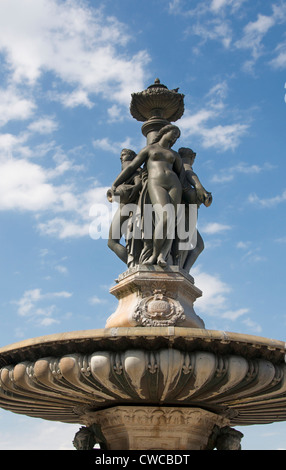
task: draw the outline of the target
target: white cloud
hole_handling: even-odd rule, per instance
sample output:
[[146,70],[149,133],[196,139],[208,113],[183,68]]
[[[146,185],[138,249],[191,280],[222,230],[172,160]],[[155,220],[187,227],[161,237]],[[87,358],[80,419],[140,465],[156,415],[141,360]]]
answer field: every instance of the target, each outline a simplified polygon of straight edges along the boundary
[[[251,52],[251,58],[245,61],[243,67],[245,71],[252,73],[256,61],[267,51],[264,39],[271,29],[280,24],[283,24],[286,20],[286,3],[282,0],[271,5],[272,11],[269,15],[258,13],[257,18],[253,21],[249,21],[242,29],[242,36],[237,40],[237,29],[233,18],[244,18],[244,13],[242,7],[247,0],[203,0],[197,3],[193,8],[189,8],[189,3],[183,0],[174,0],[169,2],[169,13],[174,14],[181,15],[186,18],[191,17],[193,23],[183,32],[187,36],[191,34],[200,37],[200,43],[194,45],[193,50],[196,54],[200,52],[200,47],[205,44],[208,40],[221,42],[224,47],[231,51],[237,49]],[[277,56],[269,63],[276,68],[283,68],[286,66],[285,51],[285,45],[282,41],[276,48]]]
[[118,142],[112,141],[111,139],[103,137],[104,138],[93,140],[93,144],[94,148],[98,148],[106,152],[112,153],[117,155],[119,156],[123,148],[129,148],[133,149],[133,144],[132,146],[131,138],[127,137],[124,141]]
[[245,241],[239,241],[238,243],[237,241],[236,247],[239,249],[247,249],[249,247],[250,243],[249,241],[243,242]]
[[18,304],[19,308],[18,307],[18,312],[20,316],[24,316],[28,315],[33,307],[35,302],[39,301],[41,297],[41,293],[40,289],[33,289],[35,290],[30,290],[25,292],[23,296],[20,300],[16,302]]
[[269,29],[273,27],[275,23],[275,19],[271,16],[261,15],[263,14],[258,14],[257,20],[253,22],[249,22],[244,28],[243,33],[243,37],[239,40],[235,44],[237,48],[242,49],[250,49],[254,60],[256,60],[262,53],[263,48],[262,41],[265,35]]
[[275,239],[275,242],[280,243],[286,243],[286,236],[285,236]]
[[276,57],[270,61],[270,65],[277,69],[286,68],[286,41],[281,43],[275,48]]
[[[75,450],[72,441],[79,428],[79,424],[69,424],[58,422],[53,422],[24,416],[8,412],[1,410],[1,415],[2,425],[0,441],[0,449],[15,450]],[[8,414],[6,422],[5,420],[5,414]],[[25,435],[25,439],[23,439],[23,435]]]
[[26,145],[29,135],[26,131],[17,136],[10,133],[0,134],[0,162],[2,162],[6,159],[12,158],[13,153],[17,153],[18,156],[24,157],[28,157],[32,154],[30,148]]
[[263,262],[267,260],[267,258],[266,257],[261,255],[260,253],[261,249],[258,247],[256,247],[256,248],[248,250],[244,255],[242,258],[243,261],[247,261],[248,263],[252,263]]
[[[264,52],[264,44],[263,42],[264,38],[271,28],[286,21],[286,5],[283,1],[283,3],[272,5],[272,14],[268,16],[258,13],[256,21],[251,21],[243,28],[243,35],[240,40],[236,41],[235,46],[239,49],[251,50],[252,59],[245,62],[244,67],[247,71],[252,71],[253,66],[256,61]],[[279,46],[275,49],[278,50],[278,56],[271,63],[274,67],[281,66],[284,62],[284,47],[279,52]]]
[[52,178],[56,177],[71,169],[72,165],[67,160],[61,163],[53,169],[46,169],[35,163],[22,158],[18,159],[11,157],[6,159],[0,156],[0,210],[16,210],[38,212],[49,210],[59,211],[76,210],[79,203],[78,198],[74,193],[74,188],[66,185],[53,185]]
[[244,324],[254,332],[257,334],[261,333],[262,329],[262,327],[256,322],[255,322],[249,318],[247,318],[243,320],[243,324]]
[[208,40],[216,40],[221,42],[225,48],[229,48],[231,44],[232,40],[232,28],[227,20],[223,20],[219,18],[215,18],[204,23],[198,23],[192,26],[192,33],[200,37],[202,41],[201,40],[201,44],[203,44]]
[[14,84],[26,83],[33,84],[47,71],[52,72],[56,79],[60,79],[74,88],[70,95],[61,98],[67,106],[74,106],[78,104],[91,105],[88,93],[102,94],[105,98],[125,104],[130,102],[130,93],[137,89],[142,89],[145,76],[145,68],[149,61],[149,55],[143,50],[129,57],[126,49],[122,53],[122,48],[127,46],[130,37],[127,31],[128,26],[119,22],[116,18],[104,15],[100,9],[91,8],[83,1],[70,0],[64,3],[58,0],[3,0],[0,4],[0,50],[4,55],[7,64]]
[[44,170],[38,165],[27,161],[23,159],[18,159],[11,158],[0,162],[0,210],[9,210],[13,209],[34,211],[46,209],[57,202],[57,195],[54,187],[47,182],[46,176]]
[[195,267],[192,274],[194,276],[196,285],[203,291],[203,296],[196,301],[196,306],[201,313],[211,316],[217,316],[221,318],[225,318],[235,320],[249,311],[247,308],[243,308],[236,310],[229,310],[229,300],[228,296],[232,291],[231,287],[224,282],[217,276],[202,271],[200,267]]
[[[31,212],[37,216],[37,223],[39,230],[43,233],[64,238],[69,237],[88,236],[91,220],[89,212],[91,207],[96,203],[110,205],[106,198],[107,187],[100,187],[96,181],[89,187],[81,189],[74,178],[74,174],[81,170],[80,166],[74,164],[54,143],[50,143],[41,149],[37,145],[32,151],[27,144],[28,140],[35,132],[46,133],[51,132],[56,124],[53,118],[44,118],[33,122],[29,127],[29,131],[16,136],[9,134],[0,134],[0,211],[14,210]],[[25,157],[32,157],[37,151],[38,155],[53,150],[53,157],[56,166],[46,168]],[[61,184],[61,179],[57,185],[55,180],[67,172],[70,172],[71,178],[69,184]],[[13,154],[18,155],[16,159]]]
[[205,44],[208,40],[214,40],[220,42],[226,49],[230,49],[233,41],[234,32],[231,15],[237,15],[238,11],[246,0],[203,0],[197,3],[197,5],[190,9],[189,4],[179,0],[175,0],[169,3],[169,10],[171,14],[179,14],[187,18],[192,17],[192,24],[183,33],[188,36],[189,34],[198,36],[201,42],[193,47],[193,52],[197,54],[200,50],[200,47]]
[[254,193],[250,195],[249,194],[248,201],[251,203],[263,208],[271,208],[277,205],[286,201],[286,190],[285,190],[279,195],[278,195],[268,198],[261,198],[257,196],[258,195]]
[[253,22],[249,22],[244,29],[244,33],[245,32],[247,37],[256,38],[256,35],[263,35],[267,33],[270,28],[274,25],[275,21],[273,17],[260,14],[258,14],[257,20]]
[[38,228],[42,234],[49,235],[62,239],[67,238],[77,238],[79,237],[88,236],[89,234],[90,223],[85,223],[81,220],[74,222],[66,218],[56,217],[44,222],[39,222]]
[[[27,211],[36,215],[37,226],[41,233],[62,238],[88,236],[91,222],[90,209],[95,204],[102,204],[106,206],[106,213],[111,207],[106,198],[107,187],[102,187],[94,180],[91,187],[81,189],[77,183],[61,184],[61,179],[57,185],[54,181],[68,171],[74,181],[74,173],[82,169],[76,165],[59,149],[51,144],[45,151],[53,150],[56,166],[46,168],[26,158],[15,158],[12,154],[23,155],[32,157],[37,148],[32,151],[26,145],[30,133],[25,133],[17,137],[10,134],[0,134],[0,211],[14,210],[21,211]],[[29,132],[47,132],[52,130],[55,120],[45,119],[34,122],[30,127]]]
[[124,115],[122,111],[122,108],[115,104],[112,107],[108,108],[109,122],[114,122],[114,121],[118,122],[123,120],[124,119]]
[[17,301],[12,302],[18,306],[18,316],[24,317],[28,319],[32,319],[40,326],[47,327],[55,323],[59,323],[59,321],[53,316],[57,309],[55,305],[48,305],[42,306],[38,304],[48,302],[54,299],[62,298],[66,299],[72,296],[71,292],[63,291],[47,293],[42,293],[41,289],[37,288],[37,289],[28,290],[24,292],[23,296]]
[[[106,194],[109,187],[96,187],[85,191],[76,195],[67,192],[65,201],[62,194],[57,211],[64,213],[60,215],[47,220],[38,222],[38,228],[41,233],[62,239],[67,238],[76,238],[80,237],[91,236],[92,226],[103,225],[101,228],[102,237],[106,239],[113,214],[113,209],[111,204],[107,201]],[[70,198],[70,204],[67,203]],[[68,214],[69,210],[72,215]],[[97,207],[99,210],[95,211]],[[102,218],[102,212],[104,215]]]
[[239,145],[241,139],[247,132],[249,125],[245,118],[243,123],[236,122],[229,124],[216,123],[221,119],[225,119],[229,112],[226,101],[228,90],[228,82],[225,80],[214,85],[205,96],[207,104],[201,107],[201,109],[190,111],[186,108],[184,116],[180,119],[180,128],[182,132],[182,138],[187,139],[191,137],[197,136],[200,140],[201,145],[206,148],[216,148],[222,151],[233,150]]
[[4,88],[0,89],[0,126],[4,125],[8,122],[12,120],[25,120],[31,117],[35,111],[36,105],[33,100],[22,97],[19,91],[17,91],[15,87],[10,86],[5,89]]
[[226,6],[229,2],[229,0],[212,0],[210,8],[215,11],[217,11]]
[[251,165],[244,162],[241,162],[236,165],[232,167],[220,170],[218,173],[213,176],[211,181],[217,183],[229,182],[233,180],[237,174],[244,174],[248,175],[255,174],[259,174],[264,171],[268,171],[274,168],[273,164],[265,163],[259,166],[255,164]]
[[183,0],[170,0],[169,3],[169,9],[170,13],[175,14],[179,14],[187,16],[200,16],[212,14],[213,15],[220,15],[225,12],[228,8],[231,14],[237,13],[237,10],[248,0],[203,0],[199,1],[195,7],[191,9],[189,7],[190,2],[186,2]]
[[84,106],[90,109],[94,106],[94,103],[89,99],[88,94],[85,90],[80,89],[76,89],[70,93],[66,92],[64,93],[52,92],[48,94],[49,96],[52,100],[61,102],[66,108],[73,108],[79,106]]
[[59,273],[64,274],[68,273],[68,269],[65,266],[61,265],[57,265],[56,267],[55,265],[55,268]]
[[212,87],[206,95],[211,104],[213,108],[217,108],[219,109],[224,106],[224,100],[226,99],[228,92],[229,87],[227,82],[228,81],[224,80],[220,82],[219,82]]
[[110,139],[106,138],[102,138],[100,139],[96,139],[93,141],[93,145],[95,148],[99,148],[102,150],[113,153],[118,154],[120,150],[119,150],[121,146],[120,144],[112,142]]
[[212,222],[214,223],[209,223],[202,227],[200,229],[202,233],[205,233],[210,235],[219,233],[224,232],[231,229],[231,226],[223,224],[218,223],[216,222]]
[[90,300],[90,304],[92,305],[96,305],[106,303],[106,299],[103,299],[96,296],[93,296]]
[[49,134],[57,130],[58,128],[58,124],[54,118],[50,117],[42,117],[35,121],[30,124],[29,123],[28,129],[33,132],[36,132],[42,134]]
[[201,134],[203,138],[203,143],[204,147],[217,147],[223,150],[234,149],[238,146],[241,138],[246,132],[249,125],[236,123],[229,125],[218,125],[211,128],[206,128],[201,130]]
[[286,5],[285,1],[282,0],[279,4],[274,4],[272,5],[273,15],[274,19],[278,22],[276,23],[282,24],[286,19]]
[[180,7],[181,3],[181,0],[170,0],[168,5],[169,7],[170,14],[171,13],[176,13]]
[[241,252],[243,253],[242,260],[243,262],[247,261],[249,263],[255,263],[265,261],[268,259],[266,257],[260,254],[262,250],[261,249],[256,243],[254,247],[253,247],[251,242],[249,241],[240,241],[236,244],[236,248],[243,251]]
[[227,302],[227,296],[231,291],[230,287],[225,283],[217,276],[212,275],[202,271],[200,267],[194,267],[192,274],[194,277],[196,285],[203,291],[203,296],[196,301],[196,307],[201,311],[206,314],[211,315],[219,315],[223,311]]
[[[53,318],[49,317],[46,316],[46,317],[41,320],[40,324],[44,327],[48,327],[54,324],[58,324],[59,322],[59,321]],[[45,315],[48,313],[44,312]]]
[[212,119],[218,118],[218,112],[211,109],[201,109],[196,113],[192,113],[186,111],[185,115],[180,122],[180,127],[184,138],[197,135],[201,140],[203,147],[208,148],[214,147],[224,151],[231,149],[234,150],[239,144],[241,139],[245,134],[248,128],[248,124],[242,124],[238,123],[223,125],[221,124],[212,126],[207,122]]
[[243,315],[244,315],[249,312],[249,309],[247,308],[240,308],[242,309],[234,310],[230,310],[223,313],[222,314],[222,318],[227,319],[234,321]]
[[232,12],[234,12],[240,8],[246,0],[212,0],[211,3],[210,8],[213,12],[217,13],[223,10],[227,7],[231,7]]
[[202,290],[203,294],[201,298],[197,299],[195,306],[197,313],[201,316],[211,316],[226,320],[235,321],[250,312],[248,308],[244,307],[234,310],[228,307],[231,302],[228,296],[232,293],[232,288],[228,284],[221,280],[219,276],[207,273],[201,270],[201,266],[198,266],[193,269],[192,274],[195,280],[195,284]]

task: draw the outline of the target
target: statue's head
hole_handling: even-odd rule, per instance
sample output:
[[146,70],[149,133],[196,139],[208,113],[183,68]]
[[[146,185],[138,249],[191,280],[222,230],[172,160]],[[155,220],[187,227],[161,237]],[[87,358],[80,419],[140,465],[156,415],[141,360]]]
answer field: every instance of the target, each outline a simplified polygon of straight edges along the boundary
[[179,149],[178,152],[182,159],[183,160],[186,162],[191,164],[192,165],[195,159],[196,155],[196,154],[192,149],[183,147]]
[[168,133],[172,134],[173,144],[175,143],[178,138],[179,138],[181,133],[179,128],[176,126],[172,124],[168,124],[161,128],[156,136],[151,143],[152,144],[159,142],[164,135]]
[[127,163],[131,161],[135,158],[136,154],[133,150],[124,148],[124,149],[121,150],[120,159],[122,164]]

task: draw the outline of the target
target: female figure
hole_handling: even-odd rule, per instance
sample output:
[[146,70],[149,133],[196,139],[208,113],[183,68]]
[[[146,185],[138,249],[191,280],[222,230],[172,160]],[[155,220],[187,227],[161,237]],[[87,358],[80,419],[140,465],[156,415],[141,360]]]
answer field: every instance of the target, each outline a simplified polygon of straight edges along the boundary
[[[141,190],[142,186],[141,176],[139,171],[138,171],[120,185],[115,192],[108,191],[107,196],[108,200],[112,203],[112,196],[117,194],[120,198],[120,204],[113,218],[109,232],[108,246],[126,265],[128,260],[128,249],[120,243],[121,237],[127,234],[123,233],[123,225],[129,218],[129,214],[122,214],[122,208],[126,202],[131,203],[137,202],[140,190]],[[128,167],[132,161],[136,156],[135,152],[129,149],[122,149],[120,157],[122,169],[123,170]]]
[[178,127],[170,124],[163,127],[151,144],[142,149],[132,161],[120,174],[113,183],[112,191],[116,191],[116,187],[132,175],[141,165],[146,164],[148,175],[147,187],[149,196],[155,215],[156,222],[153,237],[153,250],[151,256],[143,262],[146,264],[158,264],[162,266],[167,266],[167,258],[170,252],[173,240],[168,237],[168,213],[162,210],[166,205],[171,204],[176,215],[177,205],[181,203],[182,191],[182,186],[179,178],[182,168],[182,161],[178,153],[171,149],[172,146],[180,136],[180,131]]
[[[191,148],[181,148],[177,151],[181,157],[184,169],[184,184],[182,201],[188,209],[189,204],[196,204],[198,210],[201,204],[203,204],[208,207],[212,204],[212,194],[203,187],[197,175],[193,170],[193,165],[197,154]],[[198,257],[204,249],[204,242],[198,230],[197,229],[196,238],[196,245],[193,249],[181,253],[180,266],[188,272],[189,272]],[[189,211],[186,209],[185,218],[187,228],[189,225]]]

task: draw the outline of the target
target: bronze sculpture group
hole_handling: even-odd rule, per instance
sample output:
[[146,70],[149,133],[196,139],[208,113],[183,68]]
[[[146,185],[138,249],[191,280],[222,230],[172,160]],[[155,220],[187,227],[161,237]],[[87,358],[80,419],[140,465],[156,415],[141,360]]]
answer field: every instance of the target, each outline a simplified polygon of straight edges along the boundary
[[[168,265],[177,265],[188,272],[204,248],[204,244],[201,236],[195,227],[195,236],[187,229],[196,225],[196,216],[197,208],[202,204],[209,206],[212,202],[212,196],[202,185],[198,177],[194,172],[192,167],[196,155],[190,148],[180,148],[177,153],[172,147],[180,136],[180,130],[176,125],[168,124],[160,129],[153,140],[148,144],[136,155],[132,150],[123,149],[121,153],[122,170],[108,192],[108,198],[111,202],[114,197],[118,196],[119,206],[111,225],[110,229],[108,245],[128,267],[140,264],[157,265],[164,267]],[[120,241],[123,235],[126,240],[126,246],[122,245]],[[185,232],[179,225],[179,220],[183,220]],[[146,221],[152,222],[152,228],[146,228]],[[195,208],[195,212],[189,211],[190,207]],[[182,231],[187,240],[182,239]],[[184,214],[182,218],[182,206]]]

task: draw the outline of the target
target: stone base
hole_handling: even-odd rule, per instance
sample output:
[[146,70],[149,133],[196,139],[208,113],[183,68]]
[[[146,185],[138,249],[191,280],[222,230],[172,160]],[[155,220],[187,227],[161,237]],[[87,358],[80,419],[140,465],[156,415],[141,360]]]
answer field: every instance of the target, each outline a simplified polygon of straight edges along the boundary
[[188,273],[181,270],[176,266],[170,266],[166,268],[162,268],[158,266],[139,265],[121,274],[117,280],[117,285],[110,289],[110,293],[116,296],[119,302],[117,310],[109,317],[106,324],[106,328],[123,327],[148,326],[174,326],[196,328],[201,329],[205,327],[203,320],[195,313],[193,305],[197,298],[201,296],[202,292],[194,284],[194,279]]
[[105,449],[110,450],[204,450],[209,449],[209,444],[212,440],[213,434],[219,434],[219,430],[228,426],[229,422],[227,419],[205,410],[197,408],[146,406],[118,406],[116,407],[107,409],[91,413],[87,413],[84,420],[89,428],[95,425],[98,433],[101,437],[101,443]]

